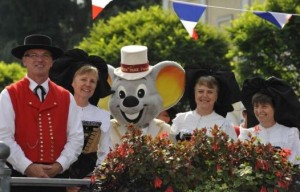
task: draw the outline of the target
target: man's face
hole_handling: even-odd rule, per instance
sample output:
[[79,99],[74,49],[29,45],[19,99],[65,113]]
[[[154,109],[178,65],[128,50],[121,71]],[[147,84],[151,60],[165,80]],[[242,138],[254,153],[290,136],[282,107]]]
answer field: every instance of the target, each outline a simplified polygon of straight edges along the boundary
[[23,64],[27,69],[28,78],[29,77],[33,79],[36,77],[48,77],[49,71],[53,64],[53,61],[52,56],[50,51],[42,49],[30,49],[25,52],[23,57],[22,60]]

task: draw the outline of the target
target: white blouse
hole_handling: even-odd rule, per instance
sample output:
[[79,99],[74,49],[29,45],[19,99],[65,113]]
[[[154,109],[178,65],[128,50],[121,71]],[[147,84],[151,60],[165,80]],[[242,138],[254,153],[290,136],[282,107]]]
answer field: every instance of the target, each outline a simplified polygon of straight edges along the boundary
[[210,130],[216,125],[222,130],[229,135],[229,137],[235,140],[237,140],[237,136],[233,127],[230,122],[225,118],[213,111],[211,114],[204,116],[199,115],[195,110],[194,111],[190,111],[182,113],[178,113],[174,119],[171,128],[171,133],[172,135],[176,135],[180,132],[182,131],[191,133],[196,129],[200,129],[205,128],[208,130],[206,134],[210,135]]
[[111,144],[110,135],[109,137],[110,119],[110,113],[107,111],[99,108],[93,105],[89,104],[88,106],[84,107],[79,107],[80,115],[81,120],[84,121],[92,123],[100,123],[101,133],[98,147],[97,156],[98,157],[97,161],[97,165],[101,163],[109,152],[109,148]]
[[282,148],[282,149],[286,148],[291,150],[292,153],[289,159],[292,163],[296,164],[300,164],[300,162],[295,158],[299,156],[300,156],[300,146],[299,131],[297,128],[293,127],[291,128],[277,123],[271,127],[267,128],[265,128],[260,125],[259,125],[255,129],[255,127],[247,129],[241,129],[240,132],[239,138],[241,141],[248,140],[249,138],[249,132],[253,136],[257,137],[261,143],[265,144],[269,143],[273,146]]

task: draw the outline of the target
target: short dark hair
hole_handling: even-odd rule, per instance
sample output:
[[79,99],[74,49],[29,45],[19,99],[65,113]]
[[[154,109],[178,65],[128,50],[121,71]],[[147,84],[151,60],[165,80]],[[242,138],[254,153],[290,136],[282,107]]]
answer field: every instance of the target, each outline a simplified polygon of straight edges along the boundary
[[273,106],[274,108],[274,104],[272,99],[273,98],[265,94],[258,92],[259,93],[255,93],[252,98],[252,105],[259,103],[260,104],[269,104]]

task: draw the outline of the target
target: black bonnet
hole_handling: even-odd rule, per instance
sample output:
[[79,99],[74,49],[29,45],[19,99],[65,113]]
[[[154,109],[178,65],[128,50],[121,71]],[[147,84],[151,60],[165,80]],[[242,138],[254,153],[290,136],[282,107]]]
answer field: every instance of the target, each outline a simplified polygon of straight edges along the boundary
[[233,111],[233,107],[232,104],[236,102],[240,101],[240,89],[235,77],[234,73],[230,71],[215,70],[209,69],[202,69],[198,67],[188,66],[190,67],[185,67],[186,75],[186,94],[188,98],[190,105],[190,106],[193,111],[196,107],[195,99],[194,94],[194,87],[198,78],[202,76],[211,76],[215,77],[218,82],[219,86],[219,91],[217,101],[214,107],[215,112],[224,117],[226,117],[227,113]]
[[112,93],[111,88],[107,81],[108,75],[108,68],[106,63],[101,57],[92,55],[89,56],[86,52],[80,49],[73,49],[67,51],[58,59],[54,62],[53,66],[50,70],[49,76],[51,80],[60,85],[68,90],[74,95],[74,89],[73,91],[72,83],[74,75],[78,69],[85,65],[89,65],[93,66],[97,68],[99,73],[99,80],[96,87],[94,95],[89,99],[89,102],[94,105],[97,105],[100,98],[104,98]]
[[275,108],[275,120],[279,123],[289,127],[300,127],[300,104],[299,100],[291,86],[289,85],[281,79],[275,77],[271,77],[267,79],[260,77],[253,77],[255,78],[245,79],[242,89],[242,102],[247,110],[247,120],[248,124],[247,127],[253,127],[259,123],[256,118],[254,114],[252,102],[252,98],[254,94],[259,92],[271,97]]

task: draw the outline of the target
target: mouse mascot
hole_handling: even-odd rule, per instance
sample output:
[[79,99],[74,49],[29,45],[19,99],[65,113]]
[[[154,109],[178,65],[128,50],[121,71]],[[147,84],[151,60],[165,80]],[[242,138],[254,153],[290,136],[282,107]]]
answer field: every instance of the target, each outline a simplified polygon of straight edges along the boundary
[[170,126],[164,122],[155,118],[160,112],[174,106],[181,98],[184,92],[185,78],[185,73],[183,68],[178,63],[171,61],[166,61],[160,62],[150,67],[147,55],[148,48],[146,46],[136,45],[130,45],[121,48],[121,62],[120,67],[116,68],[109,66],[109,75],[111,79],[111,88],[114,92],[110,97],[108,104],[110,112],[114,119],[111,120],[111,134],[112,145],[119,144],[123,135],[128,131],[128,126],[133,126],[142,129],[142,134],[154,137],[158,136],[162,132],[170,133]]

